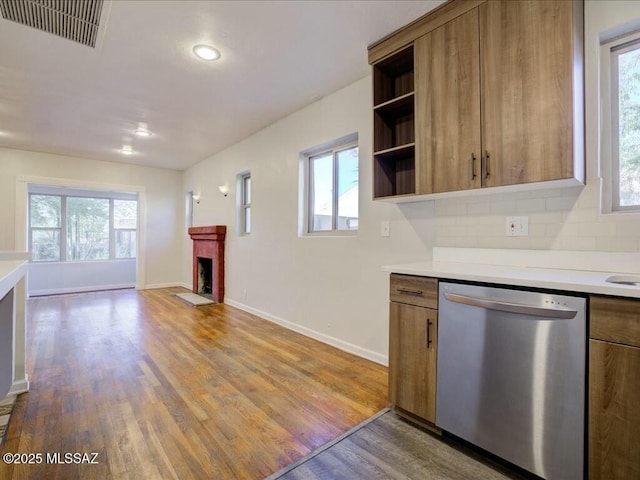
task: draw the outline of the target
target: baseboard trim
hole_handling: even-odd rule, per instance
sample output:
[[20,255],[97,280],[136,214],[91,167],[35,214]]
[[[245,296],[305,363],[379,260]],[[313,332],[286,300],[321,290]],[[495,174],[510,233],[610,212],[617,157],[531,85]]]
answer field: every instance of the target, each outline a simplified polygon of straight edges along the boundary
[[135,287],[139,290],[158,289],[164,288],[183,287],[184,285],[183,283],[179,282],[172,282],[168,283],[148,284],[144,286],[139,286]]
[[130,288],[134,288],[136,284],[130,283],[125,284],[101,285],[75,287],[66,288],[46,289],[29,291],[28,295],[31,297],[52,295],[67,294],[89,292],[108,290],[113,290]]
[[239,309],[258,316],[264,319],[317,340],[321,342],[335,347],[339,349],[358,356],[367,359],[384,366],[388,366],[388,357],[345,341],[297,324],[244,304],[231,299],[226,298],[224,303]]
[[29,389],[29,384],[28,375],[26,375],[24,379],[20,380],[14,381],[7,395],[15,395],[27,392]]

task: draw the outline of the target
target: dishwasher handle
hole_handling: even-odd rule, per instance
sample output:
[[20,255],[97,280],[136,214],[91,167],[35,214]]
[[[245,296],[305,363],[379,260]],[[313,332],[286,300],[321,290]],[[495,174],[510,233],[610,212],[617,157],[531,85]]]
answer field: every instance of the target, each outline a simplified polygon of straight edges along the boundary
[[467,305],[479,307],[487,309],[534,316],[559,319],[573,319],[578,313],[576,310],[542,307],[524,304],[500,301],[445,292],[444,297],[450,301]]

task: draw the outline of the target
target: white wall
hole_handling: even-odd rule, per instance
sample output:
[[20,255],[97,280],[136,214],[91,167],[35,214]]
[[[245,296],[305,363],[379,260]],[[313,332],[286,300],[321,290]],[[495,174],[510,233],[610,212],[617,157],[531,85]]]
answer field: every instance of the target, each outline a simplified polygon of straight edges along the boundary
[[[372,201],[371,147],[372,143],[371,79],[365,78],[285,118],[228,149],[205,160],[185,172],[184,191],[201,192],[202,200],[194,209],[194,225],[224,224],[228,226],[226,261],[226,302],[242,306],[266,317],[383,363],[387,354],[387,319],[388,275],[379,269],[384,264],[429,258],[433,232],[431,228],[433,213],[432,205],[421,203],[400,209],[394,205]],[[355,237],[298,237],[298,172],[299,152],[355,132],[359,135],[360,159],[360,229]],[[235,188],[236,174],[250,169],[252,177],[252,233],[244,238],[236,235],[235,216],[235,190],[225,199],[216,187],[225,183]],[[190,285],[191,267],[191,245],[187,240],[183,262],[185,283]],[[392,220],[392,237],[380,237],[381,220]]]
[[[640,18],[640,2],[587,2],[585,6],[587,129],[587,186],[560,189],[477,196],[397,205],[371,201],[371,78],[365,78],[311,105],[185,171],[183,191],[201,191],[203,199],[194,212],[194,225],[223,224],[228,225],[226,292],[227,301],[293,328],[380,362],[386,363],[388,331],[387,320],[388,275],[380,272],[380,265],[430,259],[432,246],[447,246],[621,251],[640,252],[640,215],[600,215],[599,208],[597,89],[599,34],[633,17]],[[357,131],[360,148],[360,229],[357,236],[342,238],[301,238],[297,237],[298,201],[298,155],[300,151]],[[235,174],[251,169],[253,184],[253,233],[246,238],[235,234],[234,191],[225,199],[216,189],[221,184],[234,185]],[[530,223],[530,237],[504,237],[506,215],[528,215]],[[186,285],[190,284],[191,246],[187,239],[183,261],[183,277]],[[391,238],[380,237],[381,220],[391,220]]]
[[[16,192],[19,177],[32,177],[70,180],[76,188],[85,185],[89,188],[104,184],[140,186],[144,191],[146,210],[142,233],[145,239],[145,251],[138,253],[145,258],[144,276],[144,286],[148,287],[181,284],[180,272],[183,268],[180,261],[184,228],[183,196],[182,191],[182,173],[177,171],[93,160],[27,151],[0,148],[0,223],[3,227],[0,231],[0,250],[24,250],[26,245],[16,245],[16,215],[21,215],[26,211],[16,204]],[[26,205],[26,191],[23,206]]]
[[29,296],[47,295],[74,292],[95,291],[95,290],[125,288],[136,286],[136,259],[123,259],[121,260],[97,261],[40,262],[36,262],[29,265],[29,271],[28,292]]

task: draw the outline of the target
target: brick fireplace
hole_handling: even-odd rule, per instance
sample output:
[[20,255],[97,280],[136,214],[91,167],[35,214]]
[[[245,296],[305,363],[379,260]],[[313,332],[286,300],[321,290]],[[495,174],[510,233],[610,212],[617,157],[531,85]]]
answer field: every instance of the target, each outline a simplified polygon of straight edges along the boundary
[[211,226],[191,227],[188,232],[193,241],[193,292],[205,296],[210,296],[215,302],[222,303],[224,300],[224,245],[226,233],[226,226],[222,225]]

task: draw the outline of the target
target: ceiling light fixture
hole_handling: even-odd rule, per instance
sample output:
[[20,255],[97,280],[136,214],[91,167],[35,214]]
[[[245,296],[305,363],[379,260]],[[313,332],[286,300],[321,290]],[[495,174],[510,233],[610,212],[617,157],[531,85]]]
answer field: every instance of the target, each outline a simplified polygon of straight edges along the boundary
[[148,137],[152,135],[150,131],[149,132],[148,127],[146,123],[139,123],[137,128],[134,132],[137,136],[142,137]]
[[202,44],[200,44],[193,47],[193,51],[196,56],[204,60],[210,61],[214,61],[219,59],[221,55],[219,51],[211,46]]
[[121,151],[122,154],[127,155],[131,155],[133,154],[133,150],[131,145],[123,145]]

